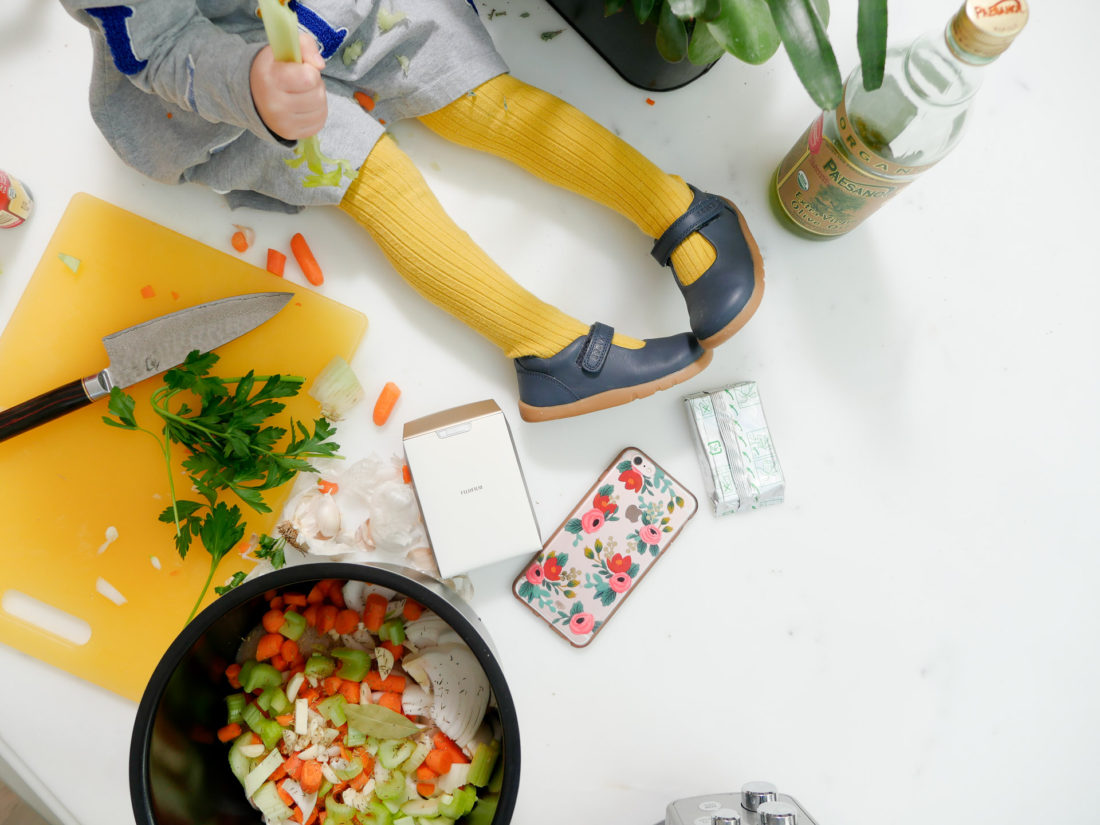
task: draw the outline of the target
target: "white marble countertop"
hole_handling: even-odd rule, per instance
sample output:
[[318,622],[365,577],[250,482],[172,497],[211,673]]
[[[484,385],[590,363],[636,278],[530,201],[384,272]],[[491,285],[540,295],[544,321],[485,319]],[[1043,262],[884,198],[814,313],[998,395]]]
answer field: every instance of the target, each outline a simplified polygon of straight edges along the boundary
[[[302,230],[326,256],[324,294],[366,311],[372,325],[352,365],[365,376],[383,370],[403,385],[402,414],[409,418],[468,401],[494,397],[509,416],[543,533],[553,528],[621,447],[638,445],[702,492],[680,395],[745,379],[758,381],[787,482],[787,501],[768,510],[719,519],[705,509],[591,648],[574,651],[515,602],[508,588],[522,561],[476,572],[474,606],[493,635],[518,706],[523,738],[523,773],[516,823],[654,823],[672,798],[736,789],[747,779],[768,779],[800,799],[820,824],[1079,821],[1100,808],[1100,659],[1094,652],[1100,625],[1100,534],[1094,509],[1100,496],[1099,270],[1090,165],[1100,128],[1086,64],[1100,26],[1100,7],[1082,0],[1035,5],[1028,29],[990,71],[960,148],[857,232],[825,244],[788,235],[769,213],[764,186],[777,161],[816,113],[782,54],[761,68],[727,61],[679,92],[648,94],[623,83],[541,0],[498,0],[489,28],[516,74],[571,101],[685,179],[733,198],[746,213],[765,256],[769,286],[760,312],[699,377],[676,390],[596,415],[537,426],[519,421],[512,365],[485,341],[414,295],[352,224],[321,210],[294,217],[249,213],[247,222],[279,237]],[[53,2],[6,0],[0,26],[0,165],[32,186],[38,209],[26,226],[0,232],[0,325],[8,320],[70,196],[83,190],[221,249],[235,216],[210,191],[151,183],[120,164],[92,125],[86,102],[90,51],[86,33]],[[685,330],[684,309],[648,256],[649,242],[623,220],[495,160],[446,144],[414,123],[394,129],[452,214],[516,279],[575,314],[647,336]],[[136,705],[0,645],[0,751],[66,825],[115,825],[132,820],[127,784],[128,743]],[[891,42],[901,43],[948,20],[956,0],[892,4]],[[854,1],[834,0],[832,31],[842,67],[855,65]],[[400,424],[361,433],[361,448],[385,454],[400,450]]]

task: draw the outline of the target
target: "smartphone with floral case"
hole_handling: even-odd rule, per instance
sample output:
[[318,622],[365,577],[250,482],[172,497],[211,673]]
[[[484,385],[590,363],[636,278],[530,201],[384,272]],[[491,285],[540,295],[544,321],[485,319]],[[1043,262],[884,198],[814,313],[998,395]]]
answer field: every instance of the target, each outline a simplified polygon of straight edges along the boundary
[[597,480],[513,583],[514,595],[574,647],[583,647],[589,644],[673,542],[697,509],[697,498],[646,454],[632,446],[623,450]]

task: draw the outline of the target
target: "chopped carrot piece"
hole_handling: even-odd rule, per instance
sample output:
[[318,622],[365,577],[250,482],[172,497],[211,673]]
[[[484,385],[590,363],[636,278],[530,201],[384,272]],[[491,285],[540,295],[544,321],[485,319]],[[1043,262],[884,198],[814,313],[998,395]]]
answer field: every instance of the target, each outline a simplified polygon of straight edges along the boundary
[[646,98],[645,102],[649,105],[651,106],[655,105],[655,100],[651,98]]
[[428,766],[432,770],[441,775],[447,773],[454,761],[453,756],[448,750],[441,748],[436,748],[429,753],[423,764]]
[[417,791],[420,796],[427,798],[431,797],[435,791],[435,785],[430,783],[417,783]]
[[366,785],[370,778],[370,776],[366,771],[362,771],[355,777],[349,781],[349,786],[358,791],[362,790]]
[[326,633],[330,630],[334,629],[336,617],[340,610],[334,605],[328,604],[324,604],[319,607],[317,628],[319,632]]
[[289,665],[288,660],[279,653],[271,658],[270,662],[277,670],[284,671]]
[[395,660],[400,660],[403,656],[405,650],[403,645],[397,644],[387,641],[383,641],[380,646],[390,652],[393,656]]
[[279,610],[283,608],[285,603],[283,596],[278,596],[269,600],[269,607],[273,610]]
[[289,663],[296,661],[299,655],[299,647],[297,642],[291,639],[287,639],[281,644],[280,653],[285,660]]
[[307,597],[298,593],[288,593],[284,595],[285,604],[289,606],[305,607],[308,603]]
[[291,712],[286,714],[282,714],[275,717],[276,721],[281,725],[285,727],[293,723],[294,719],[294,715]]
[[337,783],[332,787],[331,791],[334,796],[338,796],[343,793],[343,791],[347,789],[348,785],[348,781],[342,781]]
[[244,232],[240,230],[233,233],[231,240],[232,245],[235,250],[241,253],[245,252],[249,247],[249,243]]
[[278,250],[269,248],[267,252],[266,268],[268,272],[283,278],[285,269],[286,255]]
[[261,637],[258,644],[256,654],[256,660],[263,661],[272,658],[278,654],[284,637],[276,633],[268,633]]
[[407,484],[412,482],[411,470],[407,464],[402,464],[402,474],[403,482]]
[[267,602],[273,599],[278,595],[278,591],[274,589],[271,589],[264,592],[263,597]]
[[225,743],[237,738],[241,735],[242,729],[240,723],[232,723],[220,728],[217,732],[217,737],[221,742]]
[[338,692],[342,695],[348,703],[355,704],[360,704],[361,692],[360,683],[355,681],[347,680],[343,680]]
[[402,696],[400,693],[392,692],[383,692],[378,700],[378,704],[391,710],[397,713],[403,713]]
[[339,484],[336,482],[323,479],[318,480],[318,489],[323,494],[334,494],[339,491]]
[[319,697],[320,693],[317,689],[310,686],[304,686],[299,690],[298,697],[306,699],[309,702],[311,702]]
[[346,609],[346,604],[343,595],[343,589],[339,584],[335,584],[328,590],[328,595],[329,601],[339,609]]
[[300,778],[302,769],[302,761],[297,753],[292,753],[284,762],[284,767],[288,776],[297,781]]
[[376,593],[372,593],[367,596],[363,621],[367,629],[376,633],[383,623],[388,604],[388,600],[382,595]]
[[323,582],[317,582],[311,589],[307,597],[307,602],[310,604],[320,604],[325,601],[326,595],[326,589]]
[[318,820],[320,806],[315,805],[309,817],[303,825],[313,825],[314,822]]
[[279,610],[269,610],[264,615],[262,619],[262,624],[266,632],[272,634],[277,633],[283,625],[285,621],[284,613]]
[[438,774],[428,766],[422,763],[416,770],[416,778],[420,781],[424,782],[433,781],[437,778]]
[[384,680],[378,670],[372,670],[367,673],[365,680],[368,686],[373,691],[382,691],[391,692],[399,694],[405,690],[407,683],[406,677],[397,673],[390,673]]
[[322,271],[310,247],[301,233],[296,233],[292,236],[290,244],[292,252],[302,271],[308,281],[315,286],[323,284],[324,280]]
[[422,615],[423,607],[418,603],[410,599],[406,599],[403,609],[403,617],[409,621],[413,621],[417,619]]
[[155,297],[156,293],[154,288],[150,285],[146,285],[141,288],[140,293],[142,298],[149,299]]
[[376,402],[373,412],[373,422],[378,426],[383,426],[388,419],[401,393],[396,384],[392,382],[387,382],[384,386]]
[[338,693],[344,680],[337,676],[333,675],[323,679],[321,684],[325,694],[330,696]]
[[293,805],[291,812],[291,820],[296,821],[294,822],[302,823],[303,819],[302,812],[300,808],[296,805]]
[[373,110],[375,106],[375,102],[372,97],[361,91],[356,91],[353,95],[354,98],[365,111],[369,112]]
[[320,789],[323,779],[321,764],[313,760],[303,761],[300,783],[303,791],[308,794],[314,793]]
[[285,789],[282,782],[278,782],[276,786],[279,796],[286,805],[290,806],[294,805],[293,797]]
[[349,634],[355,631],[359,624],[359,615],[356,611],[346,608],[339,611],[336,617],[334,628],[339,634]]
[[469,761],[462,749],[449,737],[441,731],[437,731],[433,738],[433,743],[436,748],[444,750],[451,754],[454,762],[465,763]]
[[237,664],[231,664],[226,668],[225,673],[227,679],[232,687],[238,689],[242,686],[239,680],[239,676],[241,669],[241,665]]

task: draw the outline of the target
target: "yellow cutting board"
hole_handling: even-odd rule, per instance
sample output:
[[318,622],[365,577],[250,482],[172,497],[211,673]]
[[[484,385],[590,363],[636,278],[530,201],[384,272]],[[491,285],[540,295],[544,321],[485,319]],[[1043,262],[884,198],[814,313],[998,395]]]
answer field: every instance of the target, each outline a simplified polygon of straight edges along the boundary
[[[105,399],[0,443],[0,641],[126,697],[138,700],[157,662],[183,626],[209,570],[209,556],[196,538],[185,561],[180,559],[173,544],[174,529],[157,518],[169,503],[167,467],[153,437],[107,426],[101,419],[107,412]],[[226,378],[249,371],[300,375],[307,379],[300,396],[290,400],[282,416],[312,422],[319,414],[318,405],[304,390],[334,355],[350,359],[366,329],[364,314],[89,195],[76,194],[69,205],[0,340],[0,410],[108,365],[100,338],[122,328],[205,301],[251,292],[292,291],[296,296],[271,320],[217,350],[220,360],[211,372]],[[163,380],[158,375],[131,388],[140,424],[160,430],[147,400]],[[267,495],[274,512],[263,516],[243,506],[249,532],[263,533],[272,527],[289,490],[285,487]],[[232,550],[216,571],[214,585],[253,565]],[[42,618],[41,603],[76,619],[77,632]],[[176,476],[177,495],[185,498],[190,490],[182,473]],[[126,600],[122,605],[102,594],[112,588]],[[71,256],[80,262],[76,273],[59,256]],[[107,543],[108,528],[117,530],[118,538]],[[172,457],[177,473],[182,449]]]

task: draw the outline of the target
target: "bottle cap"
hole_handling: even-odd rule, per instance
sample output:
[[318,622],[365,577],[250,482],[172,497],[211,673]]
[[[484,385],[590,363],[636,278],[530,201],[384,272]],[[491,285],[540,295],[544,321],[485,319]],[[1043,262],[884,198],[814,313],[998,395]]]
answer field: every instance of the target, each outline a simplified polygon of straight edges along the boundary
[[1027,22],[1029,14],[1027,0],[967,0],[949,25],[948,43],[954,53],[961,59],[971,62],[976,59],[982,62],[994,59],[1008,47]]

